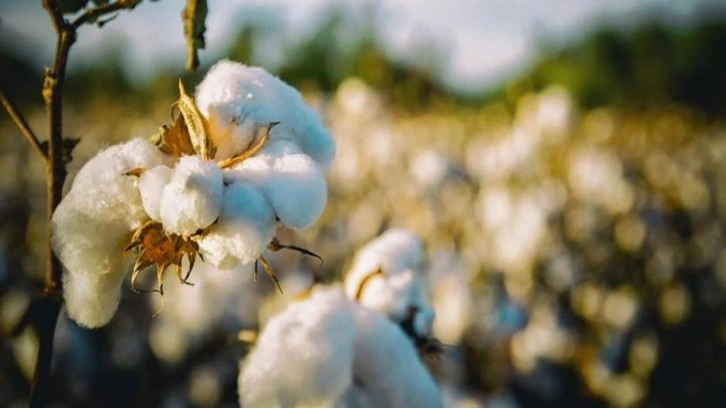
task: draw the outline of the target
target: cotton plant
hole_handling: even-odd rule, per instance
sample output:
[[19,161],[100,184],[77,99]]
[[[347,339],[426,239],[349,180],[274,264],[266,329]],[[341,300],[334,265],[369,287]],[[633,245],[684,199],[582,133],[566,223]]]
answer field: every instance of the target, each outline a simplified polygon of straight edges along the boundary
[[[214,65],[197,88],[195,96],[188,95],[180,81],[180,99],[174,104],[177,114],[172,125],[164,125],[152,140],[137,138],[101,151],[80,169],[69,191],[54,213],[52,246],[64,266],[64,296],[68,315],[80,325],[93,328],[108,324],[118,307],[123,279],[132,260],[131,284],[136,291],[138,275],[149,269],[156,269],[157,291],[163,294],[163,279],[167,269],[173,269],[180,282],[186,283],[197,259],[224,270],[259,262],[273,279],[278,282],[262,253],[287,247],[274,238],[277,225],[301,230],[313,224],[321,214],[327,201],[327,185],[324,175],[335,154],[334,141],[316,113],[306,105],[300,93],[263,69],[223,60]],[[189,268],[183,273],[181,262],[188,259]]]
[[425,260],[422,242],[413,232],[394,228],[365,246],[359,251],[343,285],[315,287],[308,298],[293,303],[281,313],[270,319],[258,338],[255,347],[242,363],[238,384],[241,405],[247,407],[285,407],[289,406],[354,407],[438,407],[442,405],[442,394],[421,359],[421,352],[434,343],[429,334],[435,316],[425,293],[423,266]]

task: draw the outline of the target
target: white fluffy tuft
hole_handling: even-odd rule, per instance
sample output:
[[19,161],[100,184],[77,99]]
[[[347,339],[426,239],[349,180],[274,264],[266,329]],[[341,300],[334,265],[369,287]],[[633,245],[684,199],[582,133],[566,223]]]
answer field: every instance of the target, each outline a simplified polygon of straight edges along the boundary
[[63,278],[63,284],[66,310],[69,316],[81,326],[89,328],[98,328],[108,323],[116,312],[120,301],[122,284],[125,273],[124,268],[120,268],[109,274],[77,273],[64,273]]
[[215,159],[223,159],[239,153],[249,146],[255,135],[256,128],[275,122],[280,123],[271,130],[270,139],[284,139],[292,141],[326,170],[335,155],[335,146],[332,137],[323,125],[317,113],[307,106],[299,92],[265,70],[258,67],[250,67],[239,63],[223,60],[214,65],[196,90],[196,101],[203,115],[208,118],[210,134],[218,149]]
[[199,242],[200,251],[205,261],[224,269],[228,269],[239,263],[245,264],[256,260],[264,251],[274,236],[275,228],[274,214],[267,200],[252,186],[246,183],[236,182],[225,188],[221,211],[217,225]]
[[144,172],[139,178],[138,183],[139,192],[142,200],[143,207],[149,217],[157,221],[161,221],[160,211],[163,192],[165,187],[169,182],[173,173],[172,169],[166,166],[157,166]]
[[340,290],[317,290],[308,300],[292,304],[289,308],[269,321],[257,340],[255,349],[250,353],[242,366],[238,382],[241,407],[251,407],[334,406],[352,384],[355,329],[351,304]]
[[323,211],[327,202],[327,186],[323,172],[319,165],[308,156],[299,152],[295,145],[287,141],[272,141],[257,155],[241,163],[228,173],[227,178],[245,180],[255,185],[263,194],[270,203],[281,223],[288,228],[299,229],[307,228],[319,218]]
[[215,221],[219,214],[222,200],[223,188],[223,180],[222,171],[216,163],[205,161],[197,156],[183,156],[176,166],[169,182],[164,188],[160,204],[160,217],[165,230],[172,233],[181,234],[192,234],[199,230],[207,227]]

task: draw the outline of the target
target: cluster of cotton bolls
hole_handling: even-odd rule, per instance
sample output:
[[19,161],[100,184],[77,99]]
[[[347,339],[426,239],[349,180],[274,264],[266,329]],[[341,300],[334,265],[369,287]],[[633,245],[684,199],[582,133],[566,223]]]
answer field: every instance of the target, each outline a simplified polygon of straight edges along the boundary
[[[292,304],[284,311],[270,320],[260,335],[256,346],[243,363],[238,382],[241,405],[246,407],[305,406],[339,406],[436,407],[442,404],[440,391],[417,354],[413,337],[428,334],[433,320],[433,312],[424,293],[425,277],[422,273],[423,251],[421,240],[408,230],[391,230],[361,249],[346,279],[345,288],[338,286],[318,286],[307,299]],[[401,326],[407,312],[415,310],[419,316],[413,318],[413,333],[409,333]]]
[[[106,324],[117,310],[121,285],[127,266],[124,250],[135,231],[140,249],[137,265],[180,266],[183,254],[192,260],[198,253],[203,261],[220,268],[229,269],[256,261],[272,242],[277,224],[294,229],[307,228],[320,216],[327,200],[327,187],[324,174],[336,152],[333,140],[315,112],[306,105],[298,92],[262,69],[222,60],[212,67],[195,92],[197,118],[185,117],[196,154],[171,154],[143,139],[134,139],[124,144],[109,147],[85,164],[53,216],[53,247],[64,266],[64,293],[68,314],[79,324],[93,328]],[[191,128],[195,119],[200,121],[206,131],[198,134]],[[156,226],[158,234],[146,234],[149,225]],[[159,254],[166,242],[173,252]],[[255,153],[248,157],[240,157],[246,152]],[[199,150],[200,143],[208,148]]]

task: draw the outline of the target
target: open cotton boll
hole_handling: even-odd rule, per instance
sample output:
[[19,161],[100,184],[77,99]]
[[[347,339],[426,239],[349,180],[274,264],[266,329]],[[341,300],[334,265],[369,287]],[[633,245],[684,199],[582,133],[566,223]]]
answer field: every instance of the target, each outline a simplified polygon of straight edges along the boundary
[[402,408],[409,407],[442,407],[442,397],[439,389],[428,371],[419,358],[416,349],[400,328],[384,316],[374,311],[361,307],[353,309],[356,329],[355,354],[353,365],[354,385],[346,394],[344,406],[358,406]]
[[302,148],[303,152],[313,158],[323,169],[327,169],[335,154],[335,146],[332,136],[323,125],[317,113],[307,106],[299,92],[265,70],[258,67],[251,67],[224,59],[214,65],[197,88],[195,100],[201,112],[209,121],[210,136],[217,147],[216,159],[223,159],[239,153],[251,142],[256,128],[275,122],[280,122],[271,131],[269,138],[290,140]]
[[421,271],[424,258],[422,241],[413,233],[405,229],[392,229],[372,241],[358,251],[354,262],[345,279],[345,284],[347,295],[366,307],[381,312],[398,323],[412,317],[412,329],[417,336],[430,335],[435,313],[426,296],[425,277]]
[[205,261],[224,269],[232,267],[239,263],[245,264],[256,260],[264,251],[274,236],[275,230],[275,220],[273,211],[266,199],[252,185],[241,182],[235,182],[225,188],[219,220],[212,230],[199,241],[199,249]]
[[219,215],[223,191],[223,173],[216,163],[202,160],[199,156],[183,156],[174,169],[169,183],[164,187],[161,199],[159,213],[164,229],[168,232],[179,234],[192,234],[199,230],[207,227],[215,221]]
[[319,406],[326,407],[441,407],[442,399],[437,386],[419,358],[414,346],[401,329],[379,313],[365,308],[349,300],[339,286],[316,288],[306,300],[291,304],[286,310],[271,319],[260,335],[255,346],[241,366],[238,382],[241,407],[258,407]]
[[288,228],[299,229],[307,228],[319,218],[325,207],[327,200],[327,184],[322,170],[316,162],[306,155],[300,152],[295,145],[287,141],[272,141],[256,156],[244,161],[228,172],[227,178],[249,181],[259,189],[270,203],[280,222]]
[[260,335],[253,350],[242,365],[238,383],[241,406],[249,408],[260,407],[334,407],[352,385],[354,376],[352,372],[356,331],[352,310],[353,306],[339,289],[317,288],[307,300],[291,304],[285,311],[271,319]]
[[125,268],[117,268],[112,273],[102,274],[71,272],[63,274],[63,283],[65,306],[69,317],[80,325],[89,328],[101,327],[109,322],[117,310],[120,300],[122,284],[125,273]]
[[173,172],[171,168],[162,165],[147,170],[139,176],[138,187],[144,209],[149,217],[157,221],[161,220],[160,214],[161,200],[163,194],[164,188],[169,182],[172,176]]

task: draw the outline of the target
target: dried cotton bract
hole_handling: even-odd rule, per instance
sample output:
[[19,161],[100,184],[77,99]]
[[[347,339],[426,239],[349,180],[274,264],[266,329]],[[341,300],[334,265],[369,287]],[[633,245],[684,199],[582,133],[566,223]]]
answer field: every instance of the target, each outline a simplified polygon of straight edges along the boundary
[[[334,141],[314,111],[307,107],[298,92],[264,70],[223,60],[212,68],[197,89],[196,101],[180,86],[180,98],[174,105],[177,112],[173,125],[161,127],[154,144],[141,139],[110,147],[89,161],[81,170],[53,217],[53,248],[64,266],[65,300],[70,317],[83,326],[96,327],[106,324],[117,310],[122,279],[126,271],[125,250],[132,253],[135,261],[131,284],[136,289],[136,277],[149,267],[156,267],[158,291],[163,293],[162,281],[167,268],[173,267],[180,281],[185,283],[197,257],[218,267],[229,269],[258,260],[268,266],[261,254],[267,249],[276,250],[284,246],[275,240],[274,233],[277,223],[296,229],[308,227],[320,216],[327,200],[327,186],[323,175],[335,153]],[[189,259],[190,269],[182,274],[182,258]]]

